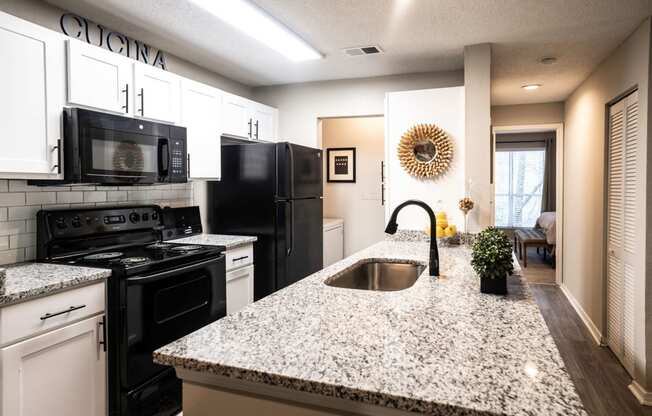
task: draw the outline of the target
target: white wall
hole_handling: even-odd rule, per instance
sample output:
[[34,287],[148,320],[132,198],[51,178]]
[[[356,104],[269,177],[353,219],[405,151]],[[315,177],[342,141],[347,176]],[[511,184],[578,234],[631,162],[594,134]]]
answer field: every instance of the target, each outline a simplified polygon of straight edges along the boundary
[[[229,92],[247,97],[251,96],[251,88],[248,86],[225,77],[213,71],[201,67],[166,52],[166,62],[168,71],[175,73],[181,76],[205,83]],[[61,33],[59,20],[61,16],[65,11],[55,6],[40,0],[0,0],[0,10],[57,32]],[[165,45],[150,45],[164,51],[165,51]],[[138,39],[134,34],[125,32],[125,35]],[[106,25],[106,22],[94,22],[97,23]]]
[[[464,196],[465,188],[465,110],[465,87],[445,88],[387,93],[386,129],[387,173],[387,217],[397,205],[408,199],[419,199],[429,204],[433,209],[447,211],[449,222],[457,224],[459,230],[463,230],[463,216],[458,207],[458,200]],[[421,123],[434,123],[446,132],[453,143],[453,164],[444,175],[436,179],[422,180],[411,176],[403,170],[398,159],[397,148],[402,135],[411,127]],[[402,210],[398,218],[399,229],[425,229],[429,224],[427,215],[421,208],[410,206]]]
[[512,105],[491,106],[491,122],[492,126],[507,126],[562,123],[564,119],[564,102],[553,102],[551,103]]
[[480,231],[493,223],[492,214],[493,210],[491,205],[493,200],[492,187],[490,182],[491,148],[491,117],[490,113],[491,101],[491,45],[485,44],[464,46],[464,82],[466,98],[465,107],[466,149],[474,149],[466,153],[466,173],[465,186],[467,194],[476,202],[474,208],[469,214],[469,231],[474,232]]
[[[597,331],[604,334],[605,303],[604,240],[605,226],[604,222],[605,198],[604,186],[605,172],[605,108],[606,104],[633,86],[638,85],[640,101],[640,133],[645,145],[649,139],[648,122],[648,97],[650,70],[650,20],[648,19],[605,60],[594,71],[570,96],[565,103],[564,190],[564,241],[563,283]],[[650,333],[652,303],[646,300],[645,293],[651,291],[643,274],[639,274],[636,284],[638,294],[636,320],[637,358],[635,378],[644,385],[651,386],[645,379],[646,367],[645,350],[645,323],[648,327],[648,340],[652,339]],[[648,357],[651,348],[648,341]],[[648,263],[651,256],[647,253]],[[646,304],[648,310],[643,313]]]
[[457,86],[463,85],[464,80],[463,71],[453,71],[449,72],[440,72],[342,80],[254,88],[252,99],[279,108],[280,117],[279,124],[279,139],[284,140],[291,140],[299,144],[315,147],[319,146],[317,120],[322,117],[342,117],[380,115],[384,114],[384,100],[386,92]]
[[[384,117],[357,117],[353,118],[322,119],[322,140],[326,164],[326,148],[356,147],[356,183],[326,183],[326,174],[324,174],[324,217],[344,218],[344,255],[348,256],[356,252],[384,239],[385,218],[381,198],[380,162],[384,160]],[[326,165],[323,172],[326,173]]]

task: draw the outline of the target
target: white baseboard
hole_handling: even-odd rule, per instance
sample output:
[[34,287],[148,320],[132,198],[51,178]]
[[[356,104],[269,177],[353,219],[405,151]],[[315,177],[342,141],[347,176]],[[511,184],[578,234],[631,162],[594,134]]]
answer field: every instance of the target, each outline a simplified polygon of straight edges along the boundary
[[605,345],[602,334],[594,323],[575,298],[567,287],[563,283],[559,286],[569,302],[573,307],[576,312],[587,328],[597,344],[601,346]]
[[628,386],[630,390],[633,394],[638,400],[640,404],[647,406],[652,406],[652,392],[645,390],[637,381],[633,380],[631,384]]

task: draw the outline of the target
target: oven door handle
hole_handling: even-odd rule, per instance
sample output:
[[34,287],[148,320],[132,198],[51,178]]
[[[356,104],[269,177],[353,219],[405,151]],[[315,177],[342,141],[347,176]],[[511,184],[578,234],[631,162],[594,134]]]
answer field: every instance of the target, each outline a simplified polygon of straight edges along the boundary
[[126,279],[129,284],[144,284],[154,282],[168,277],[200,268],[220,260],[224,258],[223,254],[218,257],[207,260],[182,267],[176,268],[175,269],[149,275],[131,277]]

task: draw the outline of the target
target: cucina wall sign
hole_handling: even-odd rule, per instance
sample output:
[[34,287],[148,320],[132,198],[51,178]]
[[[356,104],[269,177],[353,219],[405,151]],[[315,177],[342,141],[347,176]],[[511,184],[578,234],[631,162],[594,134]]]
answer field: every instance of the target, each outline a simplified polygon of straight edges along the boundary
[[68,36],[111,51],[139,61],[166,70],[165,56],[163,52],[152,47],[142,42],[133,39],[121,33],[113,31],[101,25],[91,21],[85,18],[72,13],[64,13],[60,19],[60,27],[63,33]]

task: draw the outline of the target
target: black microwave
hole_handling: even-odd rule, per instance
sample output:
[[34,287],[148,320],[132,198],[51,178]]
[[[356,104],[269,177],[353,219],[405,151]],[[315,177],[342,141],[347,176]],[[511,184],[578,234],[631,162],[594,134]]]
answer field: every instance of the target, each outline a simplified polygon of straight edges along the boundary
[[65,108],[63,116],[64,136],[63,154],[64,158],[64,183],[121,184],[187,183],[187,145],[186,128],[177,126],[124,117],[78,108]]

